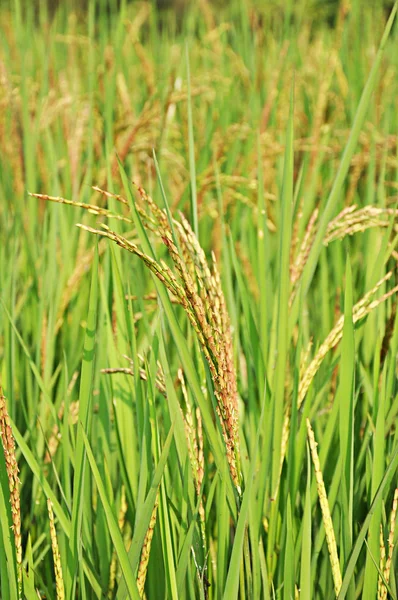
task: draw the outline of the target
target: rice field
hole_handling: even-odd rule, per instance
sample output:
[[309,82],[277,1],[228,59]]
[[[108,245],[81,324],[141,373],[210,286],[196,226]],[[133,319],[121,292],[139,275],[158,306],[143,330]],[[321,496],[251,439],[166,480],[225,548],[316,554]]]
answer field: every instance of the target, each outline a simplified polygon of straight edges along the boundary
[[197,0],[172,6],[146,1],[90,0],[80,9],[61,1],[56,9],[44,2],[1,1],[0,10],[0,538],[0,599],[74,599],[221,600],[398,599],[397,513],[398,503],[398,314],[398,46],[397,3],[353,0],[248,2]]

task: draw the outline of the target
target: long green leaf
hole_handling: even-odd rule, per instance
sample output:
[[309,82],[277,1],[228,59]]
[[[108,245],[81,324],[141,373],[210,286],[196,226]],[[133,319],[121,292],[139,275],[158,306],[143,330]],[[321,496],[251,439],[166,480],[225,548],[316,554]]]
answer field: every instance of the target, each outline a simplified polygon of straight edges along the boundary
[[134,571],[129,564],[129,560],[118,524],[117,519],[108,500],[106,491],[98,468],[95,459],[90,443],[82,425],[80,423],[81,433],[90,466],[99,494],[105,513],[110,533],[128,591],[130,598],[138,600],[139,596],[137,587],[134,576]]
[[250,507],[251,493],[256,465],[257,454],[259,445],[259,442],[263,424],[265,411],[265,401],[264,399],[258,426],[255,444],[253,454],[251,458],[250,467],[243,495],[242,502],[237,524],[232,551],[225,587],[223,591],[223,596],[224,600],[233,600],[238,597],[239,585],[240,564],[242,559],[242,554],[245,534],[247,534],[246,529],[248,514]]
[[[83,354],[81,378],[79,397],[79,419],[86,431],[84,433],[89,432],[91,419],[91,393],[94,370],[95,340],[96,334],[98,291],[98,250],[96,250],[92,270],[92,275],[88,311]],[[67,573],[65,577],[66,591],[67,595],[72,595],[75,588],[78,565],[82,558],[82,540],[81,535],[84,506],[83,498],[84,490],[85,456],[84,448],[83,428],[79,428],[77,434],[75,454],[74,490],[71,523],[70,550]]]

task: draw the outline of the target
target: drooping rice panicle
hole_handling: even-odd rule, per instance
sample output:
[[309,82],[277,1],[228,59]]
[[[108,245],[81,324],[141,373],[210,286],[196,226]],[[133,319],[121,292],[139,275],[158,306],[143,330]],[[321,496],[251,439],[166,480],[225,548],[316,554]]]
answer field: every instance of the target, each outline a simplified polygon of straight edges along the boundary
[[50,201],[55,203],[67,205],[85,209],[90,213],[97,216],[101,216],[105,217],[109,219],[114,219],[130,223],[132,223],[132,220],[124,215],[114,213],[109,210],[99,206],[66,199],[61,197],[51,196],[44,194],[33,193],[29,192],[29,195],[36,198],[47,201]]
[[78,227],[87,231],[107,238],[114,242],[122,248],[138,256],[161,282],[165,284],[168,289],[179,299],[181,304],[185,307],[186,305],[186,298],[182,287],[177,281],[174,275],[168,267],[164,263],[160,264],[156,262],[153,258],[145,254],[139,249],[137,245],[130,241],[126,238],[107,228],[100,230],[82,224],[78,224]]
[[[236,376],[233,361],[230,325],[214,255],[213,256],[213,275],[210,271],[204,253],[187,221],[182,217],[182,225],[174,221],[182,250],[182,257],[173,240],[173,234],[166,214],[154,202],[141,186],[136,186],[143,204],[151,211],[153,220],[144,219],[144,225],[152,229],[155,222],[157,231],[167,248],[177,271],[179,280],[164,262],[157,263],[154,259],[144,254],[135,243],[113,231],[106,225],[102,224],[102,229],[96,229],[86,225],[78,224],[82,229],[107,238],[113,241],[123,248],[137,255],[178,300],[183,307],[196,332],[203,351],[208,363],[215,386],[215,392],[217,399],[217,411],[219,415],[232,478],[238,490],[240,490],[240,471],[237,392]],[[114,213],[106,209],[57,197],[40,195],[34,195],[42,199],[75,206],[85,209],[98,216],[113,217]],[[146,214],[140,206],[140,215]],[[131,222],[130,218],[124,216],[124,220]],[[104,190],[95,188],[103,194]],[[118,197],[122,204],[126,203]],[[194,271],[189,268],[194,265]]]
[[141,598],[144,596],[144,591],[148,565],[153,535],[157,517],[157,511],[159,500],[159,491],[152,512],[151,517],[148,529],[145,536],[144,542],[142,548],[140,561],[138,569],[137,578],[137,585],[139,594]]
[[[130,362],[130,367],[126,368],[125,367],[105,368],[101,369],[101,372],[105,374],[115,374],[120,373],[135,377],[134,376],[134,363],[128,356],[124,355],[124,357]],[[164,378],[164,374],[162,370],[160,364],[158,371],[156,375],[155,383],[156,387],[161,394],[166,398],[166,387]],[[140,379],[147,382],[147,373],[144,368],[140,368],[139,373]]]
[[381,573],[385,574],[384,573],[386,558],[386,552],[384,540],[384,536],[383,527],[380,522],[380,557],[379,566],[378,589],[378,600],[384,600],[384,592],[385,586],[382,578]]
[[[240,473],[237,390],[236,375],[233,361],[231,333],[229,319],[214,256],[213,257],[213,274],[209,269],[204,253],[187,221],[182,218],[182,225],[173,220],[181,253],[175,243],[172,229],[165,212],[160,209],[142,187],[137,186],[142,204],[148,207],[157,223],[159,234],[168,251],[176,269],[177,275],[172,272],[162,260],[159,264],[140,250],[135,244],[104,226],[104,231],[81,225],[86,230],[109,238],[120,246],[137,255],[166,286],[172,294],[178,298],[196,332],[203,352],[207,360],[214,384],[217,401],[217,411],[219,415],[232,479],[240,492]],[[194,271],[189,267],[194,264]]]
[[[300,381],[298,400],[298,407],[300,408],[311,383],[329,350],[336,346],[342,338],[344,323],[344,315],[342,315],[334,327],[319,348],[314,358],[307,368]],[[398,292],[398,286],[396,286],[378,298],[372,301],[372,298],[386,281],[391,278],[393,272],[389,272],[354,306],[352,315],[354,324],[362,319],[383,302]]]
[[317,450],[317,443],[309,419],[306,420],[307,427],[307,431],[314,468],[317,485],[318,495],[321,508],[327,543],[328,547],[333,579],[336,598],[338,597],[342,583],[342,579],[333,524],[332,518],[330,512],[327,496]]
[[19,470],[16,458],[15,449],[15,442],[6,403],[6,399],[3,394],[2,388],[0,386],[0,432],[6,467],[10,495],[11,511],[15,546],[18,584],[18,599],[22,600],[23,581],[22,560],[21,512],[20,497],[20,481],[18,476]]
[[310,218],[307,226],[304,235],[298,254],[294,262],[291,266],[291,280],[293,288],[292,295],[290,302],[291,303],[295,291],[295,287],[301,276],[311,248],[316,232],[315,224],[318,218],[319,212],[318,208],[315,208]]
[[[380,227],[385,228],[389,226],[392,218],[398,218],[398,210],[386,208],[381,208],[370,206],[359,208],[355,205],[351,205],[344,209],[330,222],[326,232],[324,243],[327,245],[333,241],[340,239],[348,235],[352,235],[359,232],[363,232],[370,228]],[[394,225],[395,232],[397,229],[397,225]]]
[[[111,562],[109,574],[108,593],[108,598],[111,599],[113,598],[116,581],[118,567],[117,554],[115,549],[113,549]],[[126,517],[128,506],[126,498],[126,494],[124,485],[122,485],[121,492],[120,506],[119,510],[118,519],[118,523],[120,531],[123,532],[125,524]]]
[[[327,246],[332,242],[376,227],[385,228],[389,226],[392,217],[398,218],[398,210],[395,209],[375,207],[370,205],[359,209],[356,205],[349,205],[340,212],[329,224],[326,231],[323,244]],[[316,223],[320,212],[317,206],[312,213],[308,222],[300,249],[295,260],[291,262],[291,279],[293,288],[290,300],[291,305],[295,295],[297,286],[300,279],[314,240],[316,232]],[[398,231],[398,225],[394,223],[394,230]]]
[[303,217],[304,196],[300,196],[302,197],[298,201],[298,205],[296,209],[296,216],[293,224],[292,233],[289,263],[290,261],[290,269],[291,281],[292,279],[292,273],[293,267],[298,251],[300,240],[300,228]]
[[62,569],[61,559],[58,544],[57,536],[53,511],[52,506],[50,499],[47,499],[47,504],[49,516],[50,530],[50,534],[51,540],[55,574],[56,594],[57,600],[64,600],[65,596],[64,583]]
[[[396,488],[394,494],[393,503],[390,518],[390,525],[388,539],[388,554],[386,559],[386,552],[384,546],[384,562],[383,569],[381,568],[379,569],[383,572],[384,578],[387,584],[389,583],[394,549],[394,538],[395,532],[396,518],[398,506],[398,488]],[[380,591],[379,594],[381,600],[387,600],[387,593],[388,591],[386,586],[379,576],[379,587]]]

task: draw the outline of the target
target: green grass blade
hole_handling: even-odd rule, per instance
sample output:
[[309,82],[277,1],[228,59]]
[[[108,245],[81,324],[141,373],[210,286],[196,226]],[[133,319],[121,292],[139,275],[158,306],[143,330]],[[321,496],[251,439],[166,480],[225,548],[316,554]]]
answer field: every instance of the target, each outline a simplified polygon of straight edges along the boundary
[[[95,338],[97,315],[98,291],[98,251],[96,251],[92,271],[92,276],[87,321],[83,354],[80,389],[79,394],[79,419],[85,430],[89,433],[91,418],[91,394],[94,369],[95,343]],[[79,428],[77,434],[75,454],[74,490],[71,523],[70,552],[67,573],[65,577],[66,592],[69,596],[75,588],[76,582],[77,567],[82,558],[82,542],[81,535],[84,507],[83,499],[85,476],[85,459],[83,429]]]
[[[133,537],[128,554],[129,558],[130,568],[134,573],[137,568],[139,563],[142,547],[155,503],[158,492],[158,488],[160,484],[169,454],[170,448],[174,433],[174,424],[172,424],[164,444],[151,484],[150,488],[142,508],[139,514],[139,521],[137,518],[135,524]],[[117,598],[125,598],[126,589],[122,582],[118,590]]]
[[290,600],[295,597],[295,567],[294,550],[293,527],[290,496],[288,496],[286,513],[287,517],[286,528],[286,539],[284,557],[284,579],[283,596],[284,600]]
[[286,135],[286,142],[284,162],[283,181],[281,196],[281,209],[279,227],[279,251],[278,255],[279,267],[278,305],[277,326],[277,336],[278,342],[275,373],[273,385],[273,420],[274,424],[273,431],[272,488],[272,494],[277,488],[280,472],[281,441],[284,406],[284,389],[288,356],[288,330],[286,326],[288,315],[288,309],[290,285],[290,244],[292,231],[293,175],[293,134],[294,98],[294,83],[292,83],[290,99],[290,107],[289,118]]
[[19,448],[31,471],[36,478],[43,490],[45,496],[51,500],[53,506],[53,510],[56,517],[63,530],[68,537],[70,536],[71,527],[70,520],[58,500],[55,493],[52,489],[44,474],[42,467],[34,456],[27,443],[15,424],[11,421],[13,432],[17,447]]
[[258,447],[264,419],[265,409],[265,402],[263,402],[262,412],[259,420],[254,450],[251,459],[249,471],[243,495],[242,502],[235,534],[225,587],[223,591],[223,598],[226,600],[231,600],[238,597],[239,585],[240,568],[245,535],[247,535],[246,529],[252,489],[255,470]]
[[[385,467],[385,439],[384,435],[385,427],[385,378],[383,377],[384,384],[380,393],[377,411],[376,427],[373,440],[373,455],[372,474],[370,494],[370,498],[373,499],[382,480]],[[378,574],[372,558],[373,556],[379,565],[380,557],[380,549],[379,534],[382,512],[381,501],[376,508],[369,524],[368,544],[370,552],[367,555],[366,559],[363,598],[368,599],[376,595]]]
[[138,600],[139,596],[134,576],[134,572],[130,567],[128,555],[124,546],[123,539],[118,526],[117,519],[108,500],[106,490],[96,463],[95,458],[88,439],[82,425],[80,423],[81,434],[90,466],[99,494],[105,513],[110,533],[117,555],[130,598]]

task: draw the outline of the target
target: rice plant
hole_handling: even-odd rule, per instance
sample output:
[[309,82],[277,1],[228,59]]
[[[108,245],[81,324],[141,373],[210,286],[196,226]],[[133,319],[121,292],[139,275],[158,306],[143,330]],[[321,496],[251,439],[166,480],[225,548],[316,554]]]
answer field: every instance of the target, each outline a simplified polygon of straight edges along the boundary
[[159,598],[270,598],[398,598],[396,536],[398,452],[396,429],[398,324],[397,310],[398,148],[396,100],[398,89],[397,4],[347,2],[323,4],[196,1],[183,9],[146,2],[89,1],[86,8],[15,1],[0,5],[0,232],[0,301],[0,598]]

